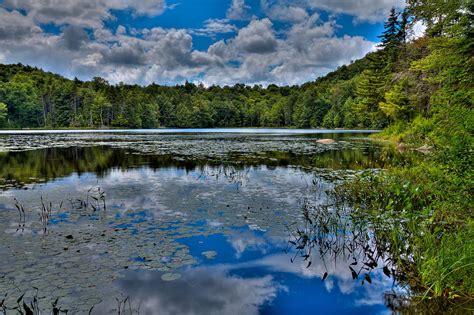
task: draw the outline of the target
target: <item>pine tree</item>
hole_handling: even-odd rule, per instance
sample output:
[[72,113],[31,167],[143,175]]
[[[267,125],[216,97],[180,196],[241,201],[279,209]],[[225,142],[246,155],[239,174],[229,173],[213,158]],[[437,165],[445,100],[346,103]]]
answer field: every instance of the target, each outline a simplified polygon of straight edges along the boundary
[[384,24],[384,30],[382,34],[379,38],[381,38],[381,44],[379,44],[379,47],[388,48],[395,46],[399,43],[399,39],[400,23],[398,20],[399,15],[394,7],[392,7],[388,20]]
[[384,95],[383,90],[386,82],[387,74],[383,54],[380,53],[369,56],[370,63],[357,79],[355,92],[356,96],[353,109],[362,117],[364,126],[383,127],[385,118],[379,107],[379,103],[384,101]]
[[390,71],[389,72],[393,70],[393,66],[395,62],[398,58],[399,47],[401,42],[400,39],[400,23],[398,19],[399,15],[393,6],[388,18],[388,20],[384,24],[384,33],[378,38],[381,38],[381,44],[378,45],[384,49],[384,62],[386,66],[385,70]]

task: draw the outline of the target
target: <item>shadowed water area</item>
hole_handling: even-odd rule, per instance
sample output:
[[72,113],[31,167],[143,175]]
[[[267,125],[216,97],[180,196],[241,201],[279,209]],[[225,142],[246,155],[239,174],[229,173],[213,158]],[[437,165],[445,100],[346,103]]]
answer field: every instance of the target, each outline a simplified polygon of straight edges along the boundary
[[[17,305],[19,296],[28,303],[37,300],[37,307],[46,310],[58,307],[71,313],[210,314],[288,314],[292,313],[359,314],[378,314],[410,308],[407,301],[399,297],[410,291],[398,280],[403,273],[391,264],[390,256],[376,240],[370,223],[360,225],[350,219],[350,209],[337,209],[332,192],[335,186],[361,172],[378,172],[391,163],[403,163],[404,158],[388,146],[368,140],[366,132],[268,131],[228,130],[223,133],[191,130],[185,132],[176,131],[135,132],[0,134],[0,296],[6,296],[4,306],[11,309]],[[321,144],[316,141],[322,138],[334,139],[335,143]]]

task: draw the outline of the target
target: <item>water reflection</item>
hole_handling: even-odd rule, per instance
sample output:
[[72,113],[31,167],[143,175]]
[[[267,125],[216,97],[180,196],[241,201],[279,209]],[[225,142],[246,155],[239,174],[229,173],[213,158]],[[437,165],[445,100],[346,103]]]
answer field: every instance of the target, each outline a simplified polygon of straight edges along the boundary
[[[287,256],[279,250],[284,243],[283,239],[268,239],[266,233],[258,236],[266,241],[266,248],[262,251],[262,247],[246,246],[239,255],[232,245],[236,238],[254,233],[248,230],[228,237],[218,233],[206,238],[198,237],[184,240],[185,244],[191,245],[191,254],[199,256],[202,250],[211,248],[216,251],[221,258],[216,260],[205,260],[200,266],[185,268],[179,271],[181,277],[173,281],[164,280],[163,273],[154,271],[126,271],[116,283],[117,289],[132,300],[136,308],[140,305],[140,312],[146,314],[277,314],[301,313],[350,314],[382,312],[385,308],[383,296],[385,291],[391,291],[391,283],[378,273],[374,277],[373,286],[363,286],[353,281],[350,274],[339,263],[330,266],[333,275],[324,282],[320,281],[320,273],[325,267],[322,261],[317,260],[311,268],[306,268],[305,264],[290,264]],[[111,303],[106,301],[97,307],[100,312],[111,311]]]
[[[341,136],[334,146],[317,145],[310,136],[294,138],[278,137],[192,136],[188,138],[134,135],[120,136],[111,134],[89,138],[85,136],[50,136],[23,139],[25,151],[0,154],[0,179],[3,190],[0,194],[0,254],[4,263],[0,266],[0,293],[6,292],[12,304],[18,291],[29,292],[24,298],[30,298],[33,285],[41,291],[41,307],[46,306],[59,297],[64,307],[78,313],[87,313],[92,305],[96,314],[119,307],[114,299],[119,298],[119,304],[141,308],[141,313],[159,314],[240,313],[284,314],[314,310],[329,313],[379,312],[385,310],[383,292],[391,291],[392,281],[384,275],[382,264],[370,272],[370,282],[362,286],[360,278],[355,281],[349,267],[355,257],[360,265],[374,263],[360,252],[347,258],[342,251],[321,255],[320,248],[333,249],[346,246],[331,243],[334,231],[308,234],[306,242],[302,234],[291,240],[295,246],[287,249],[288,232],[306,231],[307,217],[300,211],[306,203],[316,207],[331,204],[332,198],[329,193],[337,181],[359,169],[382,167],[396,158],[389,149]],[[31,144],[52,146],[34,151],[27,149]],[[313,239],[319,241],[313,250],[305,251]],[[377,263],[383,256],[371,253]],[[15,209],[14,198],[18,200],[19,210]],[[144,137],[138,148],[135,141]],[[112,296],[113,301],[101,301]]]
[[[366,282],[371,284],[374,271],[381,270],[388,277],[399,278],[395,264],[396,258],[391,257],[390,244],[385,238],[379,239],[376,230],[372,225],[370,218],[362,219],[354,219],[351,211],[337,205],[314,205],[306,201],[302,209],[304,223],[290,230],[288,243],[288,247],[283,251],[287,252],[294,249],[295,253],[291,260],[292,262],[300,258],[310,267],[313,261],[313,256],[317,256],[326,266],[332,261],[345,264],[353,280],[362,279],[362,285]],[[326,268],[322,277],[323,281],[331,272]]]
[[[360,170],[370,168],[383,168],[390,163],[400,163],[402,157],[396,154],[391,148],[362,142],[358,146],[335,148],[320,148],[318,152],[308,153],[301,153],[290,151],[258,151],[251,154],[231,151],[226,157],[204,157],[174,154],[143,154],[131,148],[116,148],[108,146],[49,148],[16,152],[0,153],[0,186],[3,190],[35,183],[43,183],[53,179],[64,177],[74,174],[79,175],[92,172],[100,178],[106,177],[114,169],[124,170],[146,165],[155,170],[162,168],[177,168],[190,171],[195,170],[206,171],[206,167],[215,167],[224,165],[234,167],[233,174],[238,175],[236,171],[241,171],[250,166],[266,166],[270,168],[293,166],[310,170],[317,168],[333,169]],[[232,175],[229,168],[221,169],[222,173],[229,172],[223,176]]]
[[[215,268],[211,269],[203,267],[187,270],[180,279],[170,282],[162,281],[162,274],[155,272],[130,272],[118,281],[118,288],[139,305],[141,314],[257,314],[261,306],[272,301],[280,291],[286,288],[276,283],[271,275],[261,277],[245,278],[229,275],[224,268]],[[97,308],[98,313],[111,311],[104,305]]]

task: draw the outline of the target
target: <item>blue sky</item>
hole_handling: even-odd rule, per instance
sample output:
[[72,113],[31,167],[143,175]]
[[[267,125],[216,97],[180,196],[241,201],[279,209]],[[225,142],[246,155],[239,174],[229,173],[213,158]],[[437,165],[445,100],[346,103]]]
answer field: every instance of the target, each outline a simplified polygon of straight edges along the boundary
[[147,0],[139,1],[117,0],[95,0],[89,1],[67,0],[0,0],[0,62],[29,64],[70,77],[77,77],[84,80],[97,76],[102,76],[111,82],[175,84],[186,80],[207,85],[230,85],[238,83],[267,85],[273,83],[284,85],[302,84],[363,56],[368,52],[375,49],[386,15],[392,6],[402,8],[403,0],[201,0]]

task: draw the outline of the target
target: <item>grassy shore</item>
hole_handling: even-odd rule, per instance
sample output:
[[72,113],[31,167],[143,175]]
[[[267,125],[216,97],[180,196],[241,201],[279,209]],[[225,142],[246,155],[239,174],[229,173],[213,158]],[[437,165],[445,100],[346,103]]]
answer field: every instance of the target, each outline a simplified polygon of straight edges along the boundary
[[386,227],[378,230],[379,236],[391,243],[391,252],[400,269],[406,273],[406,280],[421,297],[437,297],[474,299],[474,228],[472,150],[472,134],[465,124],[472,119],[472,112],[464,109],[462,113],[451,112],[442,117],[451,122],[443,125],[439,120],[440,116],[429,119],[420,119],[408,124],[395,125],[381,133],[371,137],[403,144],[402,149],[409,148],[430,147],[429,152],[419,153],[418,158],[410,159],[403,165],[395,165],[380,173],[363,175],[352,181],[338,188],[339,195],[354,206],[356,214],[370,217],[381,222],[391,222]]

